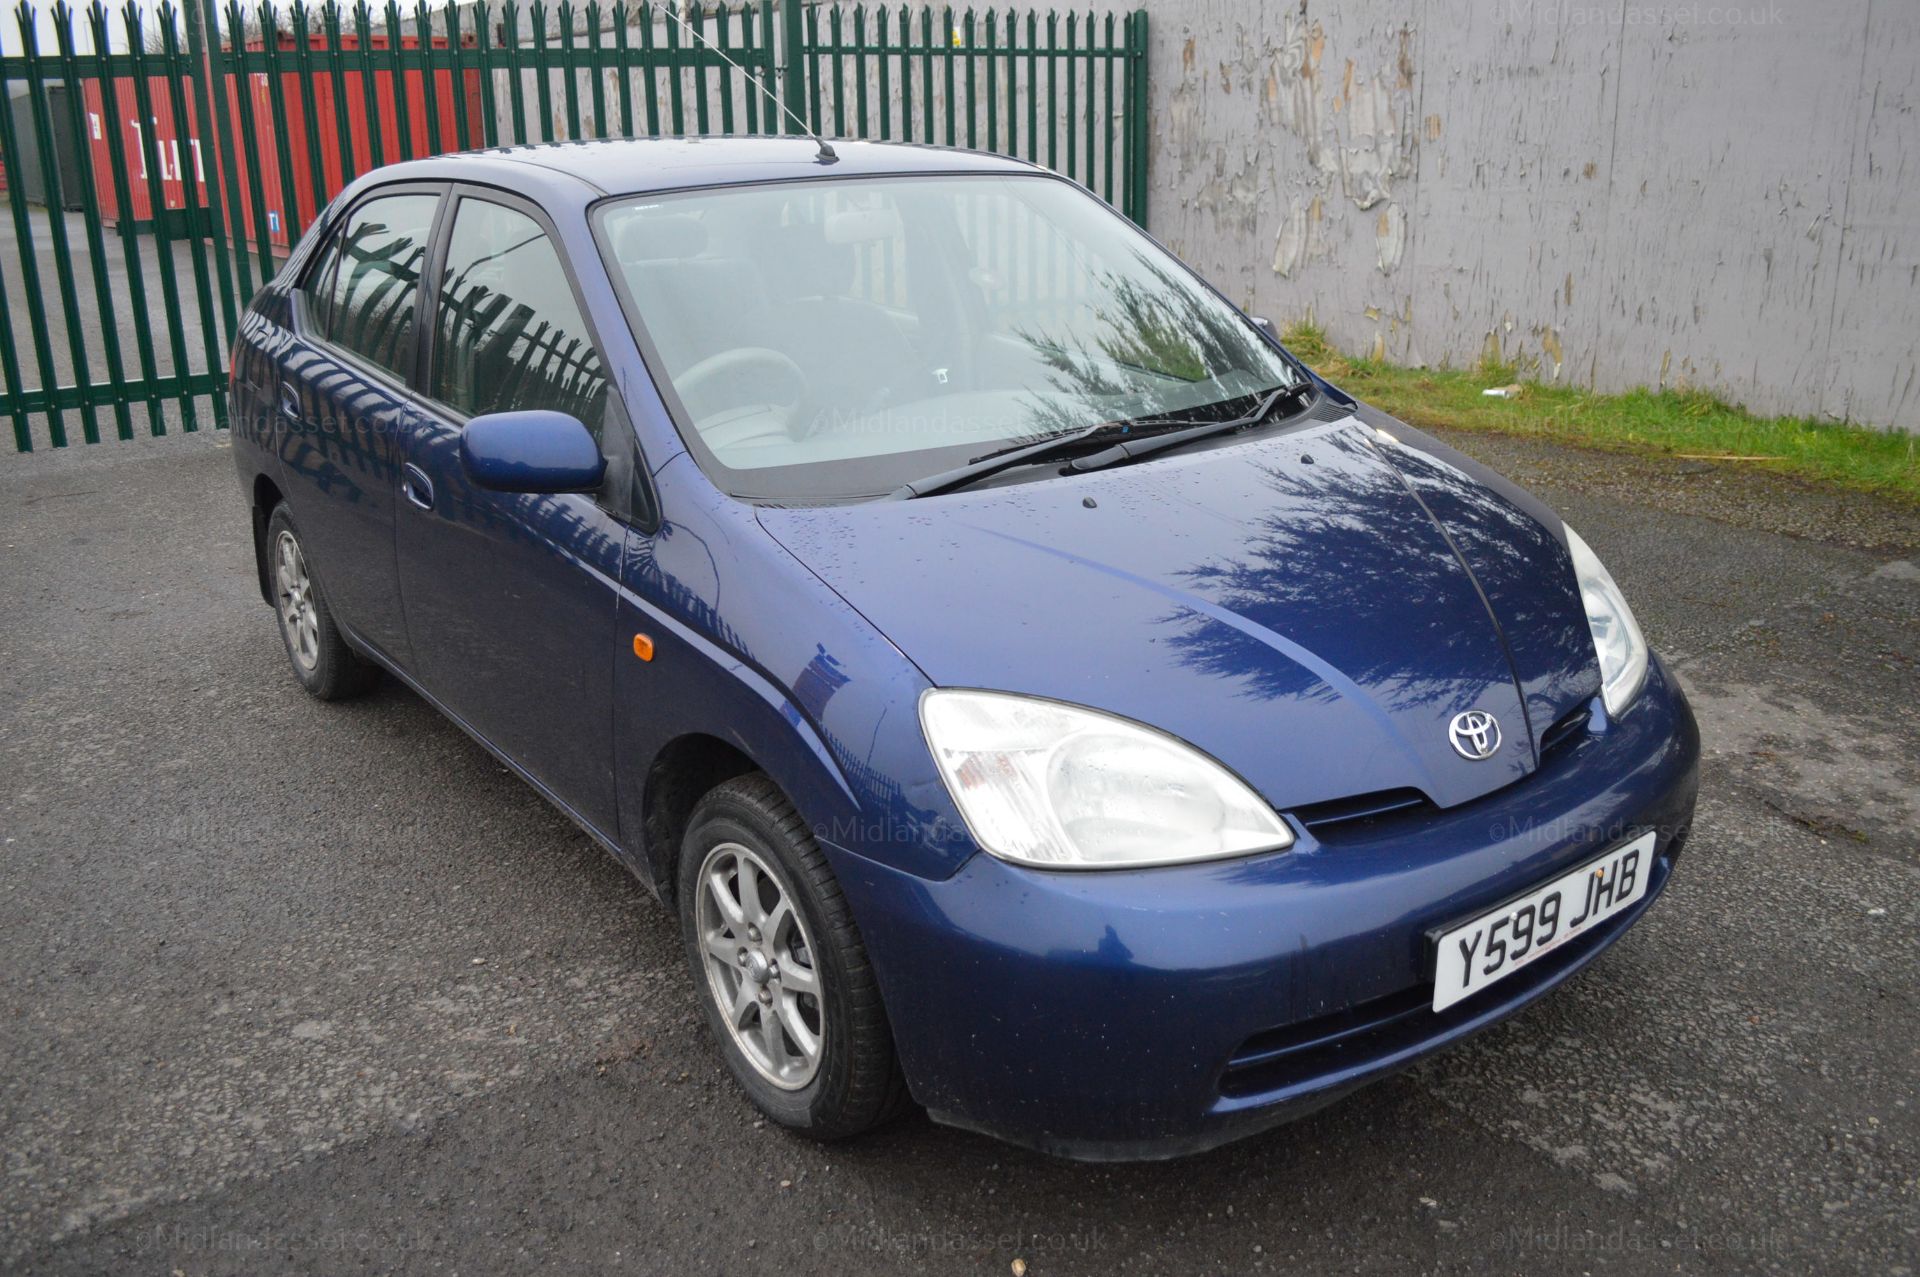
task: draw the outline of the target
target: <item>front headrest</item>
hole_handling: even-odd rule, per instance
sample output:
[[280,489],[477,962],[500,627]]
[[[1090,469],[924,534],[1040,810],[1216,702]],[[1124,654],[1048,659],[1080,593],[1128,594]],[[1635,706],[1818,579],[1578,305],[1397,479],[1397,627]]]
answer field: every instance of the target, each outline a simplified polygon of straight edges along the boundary
[[705,224],[698,218],[684,214],[632,215],[620,229],[615,243],[616,253],[621,263],[690,258],[696,256],[706,248],[708,240]]
[[835,244],[852,244],[894,238],[901,233],[901,219],[893,208],[877,207],[845,210],[828,216],[824,224],[825,241]]
[[839,295],[850,289],[855,273],[854,247],[847,243],[830,243],[820,224],[807,222],[779,227],[765,238],[769,251],[764,257],[763,265],[774,291],[790,298]]

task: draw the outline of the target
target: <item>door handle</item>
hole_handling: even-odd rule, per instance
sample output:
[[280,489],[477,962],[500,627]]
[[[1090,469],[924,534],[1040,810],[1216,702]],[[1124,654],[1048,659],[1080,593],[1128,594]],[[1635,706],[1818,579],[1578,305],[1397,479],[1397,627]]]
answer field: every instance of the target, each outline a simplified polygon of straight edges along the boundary
[[290,421],[299,422],[301,415],[298,393],[290,383],[282,382],[279,387],[279,410],[282,416]]
[[423,510],[433,509],[434,499],[434,488],[426,473],[412,463],[405,463],[403,467],[403,490],[408,500]]

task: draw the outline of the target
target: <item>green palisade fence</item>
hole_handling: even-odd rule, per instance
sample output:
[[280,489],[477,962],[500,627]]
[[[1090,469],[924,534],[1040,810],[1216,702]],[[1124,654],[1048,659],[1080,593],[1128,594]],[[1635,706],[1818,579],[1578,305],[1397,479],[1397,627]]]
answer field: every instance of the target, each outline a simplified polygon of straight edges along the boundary
[[830,135],[977,148],[1028,160],[1077,179],[1142,226],[1146,225],[1147,13],[1040,13],[1036,11],[818,5],[790,10],[789,24],[803,28],[788,45],[799,50],[798,73],[786,81],[796,112]]
[[[226,426],[226,356],[243,302],[266,283],[329,199],[360,173],[399,160],[470,148],[645,135],[798,133],[805,124],[827,135],[974,147],[1028,159],[1077,179],[1144,226],[1147,200],[1147,16],[751,0],[729,4],[490,0],[454,5],[192,0],[76,8],[61,0],[48,11],[18,3],[0,64],[0,164],[7,207],[0,226],[0,412],[17,450]],[[1008,263],[1029,250],[1005,246]]]

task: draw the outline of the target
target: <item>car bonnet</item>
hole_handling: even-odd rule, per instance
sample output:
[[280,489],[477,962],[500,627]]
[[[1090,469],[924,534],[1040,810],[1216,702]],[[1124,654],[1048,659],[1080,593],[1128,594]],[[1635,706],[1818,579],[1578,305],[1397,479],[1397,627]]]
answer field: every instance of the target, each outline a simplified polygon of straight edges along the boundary
[[[1350,418],[1076,477],[971,490],[917,501],[759,510],[761,525],[913,660],[934,685],[1019,692],[1097,708],[1166,730],[1225,763],[1282,809],[1389,790],[1414,789],[1445,808],[1513,783],[1537,766],[1527,689],[1541,701],[1534,716],[1550,714],[1583,684],[1579,658],[1561,641],[1526,645],[1526,660],[1554,667],[1517,673],[1490,597],[1533,617],[1551,614],[1564,630],[1573,582],[1551,534],[1499,492]],[[1472,709],[1493,715],[1502,739],[1489,758],[1469,759],[1454,747],[1450,725]],[[1467,565],[1477,559],[1495,578],[1489,591]]]

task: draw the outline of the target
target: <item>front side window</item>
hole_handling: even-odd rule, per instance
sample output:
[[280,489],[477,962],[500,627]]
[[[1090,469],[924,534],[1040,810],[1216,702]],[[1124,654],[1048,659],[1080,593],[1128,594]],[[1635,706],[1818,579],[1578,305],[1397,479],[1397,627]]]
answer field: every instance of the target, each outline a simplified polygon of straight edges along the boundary
[[603,253],[678,407],[676,418],[697,459],[722,488],[737,495],[769,499],[845,499],[874,495],[987,452],[1111,422],[1220,420],[1243,413],[1265,392],[1299,384],[1303,376],[1236,311],[1142,234],[1084,191],[1047,177],[978,175],[819,180],[648,196],[610,203],[598,213]]
[[433,397],[468,416],[527,409],[544,409],[570,413],[598,432],[607,389],[606,370],[591,339],[554,243],[533,219],[511,208],[476,198],[464,198],[456,211],[440,290],[433,367]]
[[403,378],[410,375],[413,363],[415,311],[439,197],[433,194],[412,193],[374,198],[356,207],[327,251],[313,287],[313,314],[328,340]]

